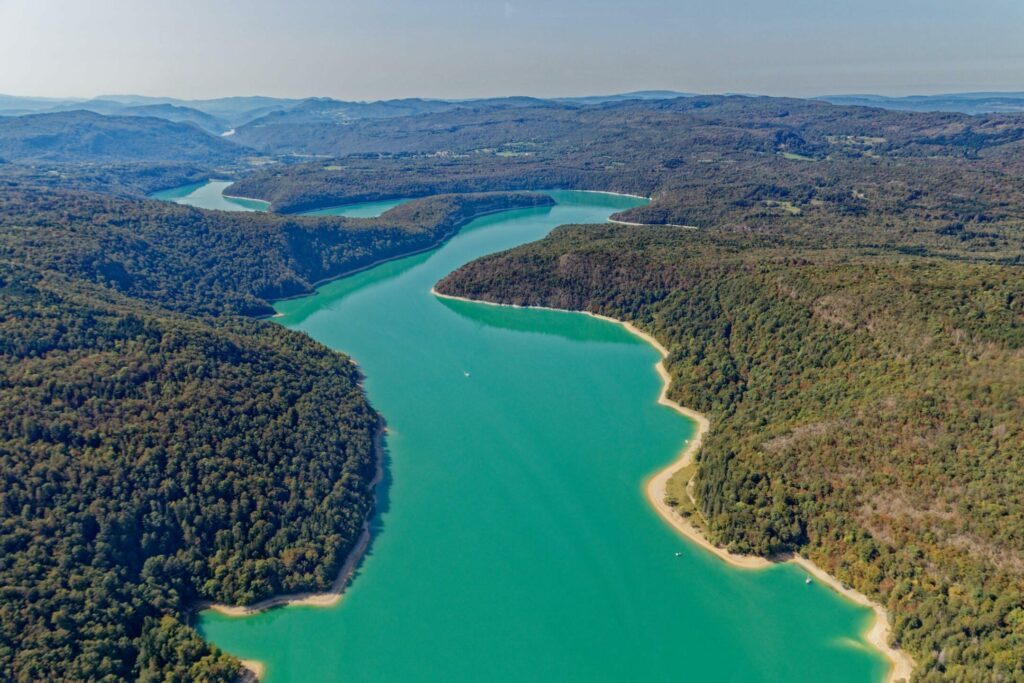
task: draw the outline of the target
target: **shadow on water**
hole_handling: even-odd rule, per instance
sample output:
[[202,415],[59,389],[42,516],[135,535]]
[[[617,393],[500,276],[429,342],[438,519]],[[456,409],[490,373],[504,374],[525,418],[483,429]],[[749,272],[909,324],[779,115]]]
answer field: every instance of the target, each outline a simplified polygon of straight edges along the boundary
[[387,424],[381,417],[381,425],[383,432],[380,439],[379,466],[380,470],[379,479],[374,488],[374,505],[372,514],[368,521],[370,534],[368,542],[351,575],[341,590],[346,591],[357,579],[362,573],[368,559],[372,557],[376,544],[386,529],[383,519],[390,509],[391,505],[390,493],[393,485],[391,454],[387,438]]
[[380,460],[379,465],[381,469],[380,478],[375,488],[375,498],[373,514],[370,520],[371,538],[367,551],[368,556],[372,551],[373,543],[383,531],[382,517],[389,512],[391,505],[390,493],[393,482],[391,463],[391,453],[388,443],[386,422],[382,420],[384,432],[381,439],[379,456]]
[[[438,297],[438,301],[452,312],[464,319],[485,327],[522,333],[558,337],[565,340],[578,342],[619,344],[626,343],[642,343],[634,337],[624,335],[620,337],[609,336],[605,329],[595,327],[592,319],[580,314],[572,314],[562,311],[488,305],[442,297]],[[540,316],[550,316],[550,320],[544,320],[544,324],[539,324]]]

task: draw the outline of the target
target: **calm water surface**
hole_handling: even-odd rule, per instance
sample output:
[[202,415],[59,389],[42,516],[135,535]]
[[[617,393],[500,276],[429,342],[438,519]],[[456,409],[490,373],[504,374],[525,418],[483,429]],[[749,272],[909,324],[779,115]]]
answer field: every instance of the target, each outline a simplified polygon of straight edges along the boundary
[[304,212],[298,215],[313,216],[340,216],[360,218],[371,218],[376,217],[393,208],[406,202],[406,199],[387,200],[338,206]]
[[440,300],[428,292],[438,279],[473,258],[540,238],[560,223],[598,222],[638,200],[601,194],[557,192],[558,207],[515,211],[478,219],[439,250],[395,261],[325,286],[311,297],[279,303],[280,322],[352,355],[364,369],[369,398],[388,420],[388,461],[370,551],[340,604],[332,608],[288,607],[241,619],[203,612],[197,624],[207,638],[238,657],[262,660],[269,683],[321,681],[877,681],[885,675],[886,663],[859,637],[871,614],[817,584],[805,585],[802,571],[788,565],[757,572],[733,569],[676,536],[646,503],[641,484],[650,473],[670,462],[692,431],[692,423],[658,404],[657,352],[618,326],[577,314],[503,308]]
[[246,211],[250,212],[265,211],[269,208],[269,203],[253,199],[245,199],[226,197],[221,194],[233,183],[230,181],[212,180],[207,182],[188,185],[160,191],[149,195],[153,198],[201,208],[231,211]]
[[[149,195],[153,198],[206,209],[233,211],[249,211],[266,212],[271,204],[260,200],[228,197],[223,194],[233,183],[229,181],[211,180],[204,183],[198,183],[162,190]],[[296,215],[311,216],[339,216],[361,218],[373,218],[407,201],[406,198],[336,206],[299,213]]]

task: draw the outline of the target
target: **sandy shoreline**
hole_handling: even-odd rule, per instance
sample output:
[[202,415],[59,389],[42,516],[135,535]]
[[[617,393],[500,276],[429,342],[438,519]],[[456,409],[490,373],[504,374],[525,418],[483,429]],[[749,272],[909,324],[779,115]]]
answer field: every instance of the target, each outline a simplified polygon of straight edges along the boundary
[[891,647],[888,642],[890,633],[888,614],[884,607],[872,601],[859,591],[843,586],[841,582],[807,559],[799,555],[773,558],[736,554],[715,545],[708,540],[701,529],[678,514],[665,501],[667,483],[676,472],[692,463],[710,426],[706,416],[670,400],[667,395],[671,380],[663,361],[669,352],[657,339],[628,322],[586,311],[567,311],[550,307],[509,305],[444,294],[431,287],[431,293],[437,297],[479,304],[565,312],[576,312],[623,326],[627,331],[651,345],[659,352],[661,358],[655,367],[663,383],[657,403],[667,407],[696,422],[697,430],[677,458],[667,466],[652,475],[646,482],[645,491],[649,502],[664,520],[685,538],[732,566],[743,569],[763,569],[780,562],[792,562],[848,600],[872,610],[875,616],[869,629],[862,634],[865,640],[882,653],[890,663],[890,669],[886,679],[887,683],[910,680],[915,663],[905,651]]
[[653,201],[653,197],[649,197],[641,195],[600,190],[574,190],[567,188],[560,188],[553,190],[536,190],[532,192],[558,191],[559,189],[585,193],[601,194],[628,197]]
[[215,182],[227,182],[228,184],[221,190],[221,196],[227,199],[232,199],[257,202],[265,205],[266,207],[265,211],[269,212],[269,208],[272,206],[272,202],[263,199],[226,194],[225,191],[230,187],[235,184],[236,181],[227,179],[219,179],[209,178],[207,184]]
[[241,664],[245,670],[243,674],[239,677],[239,683],[252,683],[259,680],[264,674],[265,668],[262,663],[257,660],[241,660]]
[[223,615],[233,617],[246,617],[280,606],[304,605],[309,606],[329,607],[337,604],[341,599],[346,586],[368,546],[370,538],[369,528],[364,527],[362,534],[328,591],[319,593],[309,592],[281,595],[272,597],[247,606],[236,606],[219,603],[200,603],[198,609],[208,609]]
[[693,230],[699,230],[700,228],[696,226],[673,224],[646,223],[623,221],[609,218],[606,222],[622,225],[640,227],[660,227],[679,228]]

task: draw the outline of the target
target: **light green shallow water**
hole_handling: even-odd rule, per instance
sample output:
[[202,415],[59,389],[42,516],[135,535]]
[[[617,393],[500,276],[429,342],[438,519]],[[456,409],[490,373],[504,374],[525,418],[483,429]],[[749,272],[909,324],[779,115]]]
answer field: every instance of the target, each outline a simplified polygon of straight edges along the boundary
[[159,191],[149,195],[153,198],[206,209],[212,209],[230,211],[262,212],[267,210],[269,206],[268,202],[252,199],[231,198],[223,196],[223,191],[233,184],[229,181],[212,180],[205,183],[198,183]]
[[[228,181],[211,180],[204,183],[197,183],[163,190],[150,194],[151,198],[207,209],[233,211],[266,212],[271,204],[261,200],[236,198],[224,196],[223,192],[234,183]],[[407,199],[388,200],[337,206],[298,213],[303,216],[337,216],[361,218],[373,218],[407,201]]]
[[885,661],[859,638],[871,615],[817,584],[805,585],[803,571],[788,565],[757,572],[733,569],[676,536],[646,503],[641,484],[649,474],[670,462],[693,430],[690,422],[656,403],[660,383],[653,367],[658,353],[616,325],[577,314],[503,308],[440,300],[428,293],[435,281],[472,258],[540,238],[559,223],[597,222],[638,200],[618,196],[557,192],[558,207],[509,212],[477,220],[439,250],[395,261],[325,286],[311,297],[279,303],[280,322],[352,355],[364,369],[369,397],[389,422],[387,477],[381,488],[370,551],[340,604],[332,608],[288,607],[241,619],[204,612],[197,623],[205,637],[239,657],[262,660],[269,683],[323,681],[874,681],[885,676]]

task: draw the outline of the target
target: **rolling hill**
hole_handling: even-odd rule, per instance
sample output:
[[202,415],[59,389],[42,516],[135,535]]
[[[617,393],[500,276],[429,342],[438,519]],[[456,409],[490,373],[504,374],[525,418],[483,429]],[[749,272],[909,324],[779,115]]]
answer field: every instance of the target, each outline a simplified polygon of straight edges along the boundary
[[0,156],[16,163],[32,163],[47,162],[96,164],[118,162],[196,162],[215,164],[237,159],[245,151],[237,144],[209,134],[190,124],[172,122],[157,118],[132,116],[107,116],[85,111],[0,117]]

